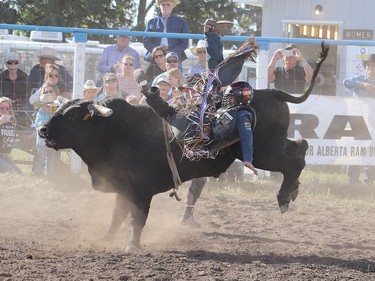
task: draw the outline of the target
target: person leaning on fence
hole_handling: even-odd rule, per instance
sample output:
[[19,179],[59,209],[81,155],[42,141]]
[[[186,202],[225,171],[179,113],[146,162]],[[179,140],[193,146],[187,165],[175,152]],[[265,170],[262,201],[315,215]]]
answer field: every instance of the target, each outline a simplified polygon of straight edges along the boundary
[[[360,98],[365,97],[370,97],[375,98],[375,54],[371,54],[370,56],[363,61],[363,65],[366,71],[365,73],[344,80],[343,83],[346,88],[347,89],[352,92],[352,96]],[[363,167],[361,166],[348,165],[346,168],[346,173],[349,183],[360,183],[359,177],[360,177],[361,170]],[[367,183],[372,183],[375,179],[375,166],[364,166],[364,182]]]
[[[116,44],[109,46],[105,48],[99,62],[98,66],[98,70],[103,74],[110,72],[116,73],[116,66],[120,63],[122,59],[125,55],[129,55],[133,57],[135,65],[134,64],[134,69],[137,69],[141,67],[139,56],[138,52],[136,50],[129,46],[130,41],[130,37],[126,35],[116,35]],[[130,30],[127,26],[119,27],[119,30],[128,31]]]
[[[311,81],[313,70],[311,66],[303,56],[301,52],[297,46],[293,44],[289,44],[283,49],[279,49],[275,51],[268,66],[268,83],[274,83],[275,88],[291,93],[297,93],[302,94],[305,88],[306,83]],[[276,66],[276,62],[282,58],[282,66]]]
[[164,49],[160,46],[156,46],[153,50],[151,54],[151,60],[149,65],[146,69],[146,77],[148,82],[151,83],[155,77],[167,71],[166,62],[166,53]]
[[32,88],[40,88],[46,80],[45,79],[45,66],[48,64],[53,64],[57,65],[59,69],[59,73],[61,81],[64,81],[64,91],[68,92],[72,90],[73,86],[73,78],[65,68],[65,67],[59,64],[55,64],[55,60],[61,60],[57,53],[56,53],[54,49],[47,47],[43,47],[39,52],[35,53],[39,59],[39,64],[35,65],[31,70],[29,76],[30,83]]
[[12,104],[14,110],[24,109],[29,109],[29,104],[27,98],[31,90],[30,88],[28,75],[23,71],[19,68],[20,62],[20,57],[18,53],[14,52],[9,52],[5,54],[4,59],[7,69],[0,74],[1,92],[2,96],[7,97],[13,101]]
[[11,101],[8,97],[0,97],[0,173],[11,173],[22,174],[22,172],[18,166],[14,163],[10,156],[12,150],[12,146],[15,140],[16,134],[16,129],[15,124],[16,120],[13,111]]
[[[187,23],[184,18],[176,15],[171,12],[177,6],[177,0],[156,0],[157,4],[161,11],[157,16],[151,19],[147,22],[145,31],[148,32],[176,33],[189,33],[189,28]],[[162,38],[145,36],[143,39],[144,41],[144,46],[147,50],[145,60],[150,61],[151,59],[151,54],[154,48],[158,46],[162,46],[166,52],[173,52],[177,53],[180,60],[180,68],[182,67],[181,63],[187,58],[185,51],[188,47],[189,43],[189,39],[175,38]]]

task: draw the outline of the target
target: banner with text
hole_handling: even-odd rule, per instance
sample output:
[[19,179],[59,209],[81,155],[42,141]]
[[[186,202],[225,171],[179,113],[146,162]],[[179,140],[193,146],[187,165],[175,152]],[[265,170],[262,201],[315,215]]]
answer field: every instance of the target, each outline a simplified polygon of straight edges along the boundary
[[288,132],[288,138],[296,140],[302,138],[306,139],[309,143],[309,147],[306,154],[306,160],[307,164],[331,164],[344,165],[348,164],[357,165],[375,165],[375,99],[371,98],[357,98],[333,96],[319,96],[311,95],[303,104],[289,104],[291,114],[290,119],[290,124]]

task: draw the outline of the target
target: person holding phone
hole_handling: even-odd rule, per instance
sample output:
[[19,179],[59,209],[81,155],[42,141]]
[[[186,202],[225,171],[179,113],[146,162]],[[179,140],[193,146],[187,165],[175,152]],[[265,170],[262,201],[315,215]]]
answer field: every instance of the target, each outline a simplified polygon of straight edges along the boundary
[[[274,87],[290,93],[298,93],[302,94],[307,82],[310,82],[313,74],[313,69],[301,53],[301,52],[297,46],[293,44],[289,44],[283,49],[279,49],[275,51],[268,66],[268,79],[269,83],[274,83]],[[276,66],[277,61],[282,59],[282,66]]]
[[[311,66],[303,56],[301,52],[297,46],[293,44],[289,44],[283,49],[279,49],[275,51],[268,66],[268,83],[274,83],[274,88],[282,90],[287,92],[292,93],[302,94],[306,85],[306,83],[311,81],[313,70]],[[281,173],[277,172],[270,172],[270,179],[277,181],[282,181],[282,177]],[[276,63],[281,59],[282,64],[276,67]]]

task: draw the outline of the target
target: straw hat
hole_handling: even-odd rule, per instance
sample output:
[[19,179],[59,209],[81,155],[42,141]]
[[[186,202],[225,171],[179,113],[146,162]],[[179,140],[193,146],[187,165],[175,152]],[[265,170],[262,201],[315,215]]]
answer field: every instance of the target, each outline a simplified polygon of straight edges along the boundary
[[96,90],[97,94],[100,91],[101,87],[97,87],[94,81],[92,80],[87,80],[84,85],[84,87],[83,85],[84,91],[89,90]]
[[175,7],[178,3],[178,0],[157,0],[157,4],[159,7],[161,3],[164,2],[169,1],[173,3]]
[[197,55],[197,49],[204,49],[202,48],[206,49],[207,45],[206,47],[206,41],[204,40],[199,40],[197,44],[197,46],[192,46],[190,47],[190,51],[195,55]]
[[38,57],[41,58],[48,58],[54,60],[60,60],[60,59],[54,49],[47,47],[43,47],[37,54]]

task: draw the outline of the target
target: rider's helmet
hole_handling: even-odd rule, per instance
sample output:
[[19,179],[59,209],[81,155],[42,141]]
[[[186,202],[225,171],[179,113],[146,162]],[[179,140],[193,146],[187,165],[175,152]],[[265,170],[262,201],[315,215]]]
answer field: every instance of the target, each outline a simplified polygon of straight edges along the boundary
[[227,108],[233,107],[234,106],[245,105],[251,100],[252,96],[252,90],[253,90],[251,86],[248,82],[243,81],[239,81],[233,83],[227,87],[224,94],[223,101],[223,106]]

